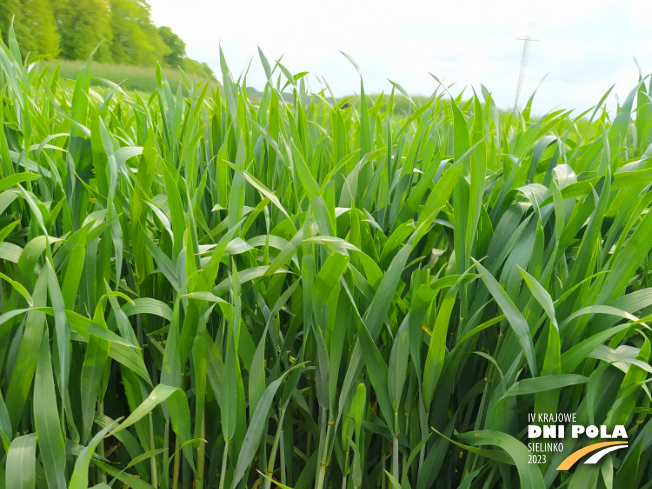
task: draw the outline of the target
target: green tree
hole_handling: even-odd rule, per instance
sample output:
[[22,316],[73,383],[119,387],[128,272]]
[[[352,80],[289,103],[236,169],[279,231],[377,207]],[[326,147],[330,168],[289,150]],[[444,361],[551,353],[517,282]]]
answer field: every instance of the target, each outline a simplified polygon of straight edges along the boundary
[[142,0],[111,0],[110,6],[111,10],[111,26],[113,37],[111,45],[111,51],[114,62],[118,63],[150,66],[163,59],[167,55],[169,49],[158,34],[157,30],[150,18],[150,6]]
[[111,14],[108,3],[104,0],[67,0],[61,4],[56,12],[61,39],[60,43],[61,51],[61,57],[67,59],[86,59],[97,46],[102,42],[93,58],[99,62],[112,62],[110,45],[112,37],[111,26]]
[[158,33],[165,44],[169,47],[170,51],[164,58],[165,62],[172,67],[182,66],[184,59],[186,56],[186,46],[184,41],[167,26],[163,26],[158,28]]
[[5,42],[8,38],[8,33],[13,18],[14,20],[14,28],[23,54],[31,53],[31,55],[45,55],[52,58],[57,56],[59,52],[59,37],[56,27],[53,7],[49,0],[3,0],[0,4],[0,28],[2,32],[2,36]]
[[185,42],[168,27],[157,28],[151,21],[149,4],[144,0],[0,0],[0,27],[3,39],[6,43],[13,18],[15,32],[23,55],[44,55],[51,58],[59,57],[74,60],[85,60],[97,48],[93,59],[98,62],[145,66],[153,66],[158,61],[172,67],[181,67],[185,72],[211,77],[213,72],[208,66],[186,57]]
[[181,68],[182,68],[184,72],[191,74],[195,74],[203,77],[212,78],[214,73],[212,69],[205,63],[201,63],[193,59],[187,57],[182,60]]
[[20,0],[2,0],[0,3],[0,29],[2,32],[2,38],[5,43],[8,41],[8,34],[11,23],[14,16],[20,17],[20,14],[22,10],[22,6]]
[[51,58],[55,58],[59,53],[60,38],[55,23],[54,10],[50,0],[25,0],[22,6],[22,15],[21,24],[31,33],[32,45],[26,48],[32,52],[32,54],[44,55]]
[[201,63],[186,56],[186,46],[184,41],[167,26],[163,26],[158,28],[158,33],[170,51],[164,58],[166,64],[173,68],[180,67],[187,73],[209,78],[213,76],[213,72],[206,63]]

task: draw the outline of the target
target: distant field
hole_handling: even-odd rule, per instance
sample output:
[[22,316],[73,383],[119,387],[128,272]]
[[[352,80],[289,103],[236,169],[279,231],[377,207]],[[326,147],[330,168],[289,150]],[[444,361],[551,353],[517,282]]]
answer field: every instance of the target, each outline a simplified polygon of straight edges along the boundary
[[[102,85],[101,79],[106,79],[119,84],[125,91],[136,91],[144,93],[152,93],[156,88],[155,67],[144,67],[129,65],[104,64],[93,62],[91,70],[92,76],[91,85]],[[57,60],[46,62],[54,67],[58,62],[61,66],[60,71],[62,79],[76,80],[77,75],[84,65],[84,61]],[[399,115],[406,115],[411,113],[411,102],[404,96],[397,93],[394,100],[394,114]],[[167,79],[170,83],[172,90],[176,91],[178,83],[182,80],[181,71],[167,68],[163,70]],[[343,103],[352,103],[359,108],[359,97],[354,95],[337,99]],[[249,98],[255,101],[260,99],[262,93],[255,88],[248,87]],[[430,98],[422,96],[413,96],[412,101],[418,106],[423,105]],[[196,77],[198,81],[207,82],[207,78],[191,74],[186,74],[190,80]],[[370,103],[375,104],[380,94],[369,94]],[[284,97],[289,103],[292,99],[292,94],[285,93]],[[385,93],[383,97],[385,103],[389,103],[389,96]],[[218,85],[217,80],[213,79],[211,83]]]
[[[150,93],[154,91],[156,87],[155,67],[145,67],[126,65],[121,65],[93,63],[91,70],[92,77],[96,80],[91,80],[91,83],[97,85],[102,83],[96,79],[102,78],[120,84],[123,89],[128,90]],[[77,61],[56,60],[47,63],[53,66],[58,63],[61,65],[60,72],[62,78],[74,80],[84,65],[84,61]],[[181,71],[172,69],[164,69],[165,76],[170,83],[173,90],[176,90],[177,86],[182,79]],[[190,80],[196,77],[198,81],[209,81],[207,78],[197,76],[193,74],[186,74]],[[215,80],[210,81],[217,85]]]

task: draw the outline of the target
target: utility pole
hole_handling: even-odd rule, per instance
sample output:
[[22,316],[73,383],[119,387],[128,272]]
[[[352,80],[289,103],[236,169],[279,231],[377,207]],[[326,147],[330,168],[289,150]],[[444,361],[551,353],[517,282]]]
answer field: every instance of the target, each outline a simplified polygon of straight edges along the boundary
[[529,43],[538,40],[533,38],[529,34],[524,38],[518,38],[523,41],[523,47],[519,74],[516,93],[513,110],[513,115],[516,116],[518,112],[518,105],[520,93],[525,76]]

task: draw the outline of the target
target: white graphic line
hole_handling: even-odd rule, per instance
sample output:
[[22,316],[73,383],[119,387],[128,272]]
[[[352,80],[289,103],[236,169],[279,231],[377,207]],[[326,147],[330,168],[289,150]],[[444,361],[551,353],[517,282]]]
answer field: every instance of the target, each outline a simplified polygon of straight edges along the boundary
[[616,446],[611,446],[603,449],[599,451],[590,457],[585,463],[588,464],[596,464],[606,455],[611,452],[619,449],[628,447],[628,445],[614,445]]

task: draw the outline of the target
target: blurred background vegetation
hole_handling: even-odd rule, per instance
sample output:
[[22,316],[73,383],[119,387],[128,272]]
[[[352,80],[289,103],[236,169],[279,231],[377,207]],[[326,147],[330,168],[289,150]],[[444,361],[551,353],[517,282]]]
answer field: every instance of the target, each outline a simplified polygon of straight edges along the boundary
[[[137,91],[148,94],[156,90],[155,66],[159,62],[174,92],[180,84],[185,95],[182,71],[216,87],[219,83],[209,65],[187,57],[185,42],[167,26],[156,27],[151,20],[149,3],[143,0],[0,0],[0,27],[3,41],[7,44],[9,28],[12,22],[23,56],[29,55],[31,59],[43,59],[53,67],[59,65],[61,79],[70,80],[71,86],[90,55],[96,48],[91,69],[92,85],[105,85],[105,79],[118,84],[126,91]],[[394,96],[394,116],[407,116],[428,101],[431,97],[414,95],[410,96],[402,90]],[[367,94],[370,104],[383,112],[388,108],[389,95],[384,94]],[[338,98],[338,104],[343,107],[351,105],[360,110],[360,96],[356,94]],[[254,87],[247,87],[248,98],[255,103],[260,101],[263,92]],[[283,96],[286,102],[292,102],[293,94],[284,91]],[[379,97],[383,97],[383,103],[377,104]]]
[[[114,66],[102,70],[120,77],[122,73],[138,75],[140,70],[127,70],[125,66],[154,67],[158,61],[166,68],[181,68],[185,73],[211,79],[213,73],[209,66],[187,57],[185,42],[168,27],[155,27],[150,18],[150,6],[143,0],[41,0],[0,0],[0,24],[3,40],[7,43],[7,37],[12,20],[23,55],[40,56],[47,59],[76,60],[86,60],[96,47],[95,62]],[[69,65],[70,76],[76,75],[74,69],[77,64],[73,63]],[[153,80],[153,70],[147,71]],[[104,76],[115,81],[114,76]]]
[[[91,66],[91,85],[102,87],[107,87],[105,80],[118,84],[128,93],[137,91],[144,95],[148,95],[156,91],[157,83],[155,66],[140,66],[132,65],[99,63],[93,62]],[[75,80],[81,69],[85,66],[86,62],[79,60],[65,60],[58,59],[45,61],[52,68],[59,68],[61,80],[67,80],[67,85],[61,86],[70,90],[74,88]],[[164,73],[171,88],[175,93],[180,83],[183,94],[187,96],[187,90],[183,82],[183,77],[179,69],[163,68]],[[195,73],[186,78],[197,77],[199,81],[208,81],[213,88],[220,85],[214,78],[208,79],[203,75]],[[189,72],[182,70],[188,74]]]

